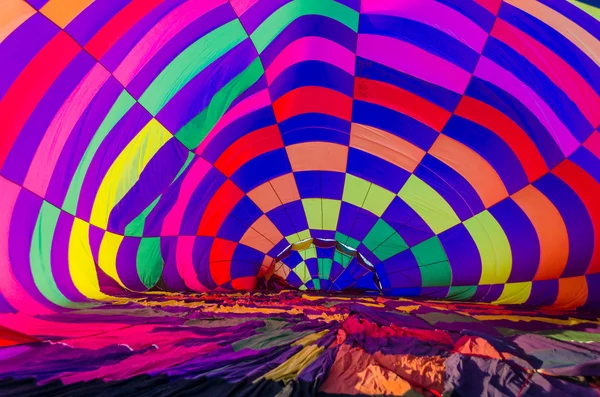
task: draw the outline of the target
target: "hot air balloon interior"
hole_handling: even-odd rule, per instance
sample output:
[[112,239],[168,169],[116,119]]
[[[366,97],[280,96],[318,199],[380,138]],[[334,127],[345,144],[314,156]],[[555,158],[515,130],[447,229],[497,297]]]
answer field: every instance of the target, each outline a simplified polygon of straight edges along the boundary
[[600,0],[0,0],[0,396],[205,396],[209,397],[402,396],[559,396],[600,397]]

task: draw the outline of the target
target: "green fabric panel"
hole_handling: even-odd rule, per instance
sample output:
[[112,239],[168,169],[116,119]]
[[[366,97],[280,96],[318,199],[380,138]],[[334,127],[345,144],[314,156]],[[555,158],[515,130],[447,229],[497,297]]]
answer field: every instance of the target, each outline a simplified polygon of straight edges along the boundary
[[441,195],[426,183],[414,175],[411,175],[403,187],[398,194],[427,224],[436,234],[440,233],[460,223],[460,220],[452,208]]
[[349,256],[343,254],[336,250],[334,253],[334,257],[333,261],[334,261],[342,265],[343,268],[346,268],[349,264],[353,258]]
[[359,241],[339,232],[336,232],[335,237],[336,240],[342,243],[355,249],[360,245],[360,241]]
[[303,0],[301,1],[292,1],[283,6],[269,16],[250,36],[259,54],[291,23],[299,17],[307,15],[319,15],[328,17],[336,20],[345,25],[357,33],[358,27],[359,14],[350,8],[333,0]]
[[313,285],[315,290],[320,290],[321,288],[320,283],[320,279],[318,278],[313,278],[312,281],[313,281]]
[[185,162],[177,174],[174,178],[172,182],[173,183],[178,180],[178,179],[188,167],[191,162],[195,156],[195,154],[194,152],[190,152],[189,151],[188,156]]
[[247,35],[239,20],[235,19],[200,38],[183,51],[163,69],[141,96],[138,102],[154,116],[164,107],[169,100],[173,97],[192,79],[220,57],[245,39]]
[[431,238],[411,248],[411,250],[419,265],[422,279],[422,285],[426,287],[447,286],[451,284],[452,278],[452,271],[446,254],[437,236]]
[[399,253],[404,251],[409,248],[407,244],[397,232],[394,232],[391,236],[375,249],[371,252],[383,261]]
[[543,331],[539,332],[539,334],[555,339],[568,342],[572,341],[585,343],[594,342],[600,342],[600,334],[596,333],[592,333],[580,331],[570,330],[558,330],[553,330]]
[[36,286],[42,295],[47,298],[50,302],[62,307],[72,307],[81,306],[71,301],[61,293],[56,283],[52,272],[51,263],[51,253],[53,237],[58,220],[61,211],[50,203],[43,201],[38,217],[32,237],[30,252],[30,262],[32,275]]
[[392,227],[380,218],[362,242],[373,253],[381,260],[384,260],[405,250],[408,249],[408,245],[404,241]]
[[310,246],[310,247],[304,250],[299,252],[302,258],[306,260],[306,259],[317,258],[317,252],[315,246]]
[[469,300],[476,292],[478,286],[451,286],[448,294],[446,298],[453,300]]
[[584,3],[583,1],[577,0],[567,0],[567,1],[581,9],[599,21],[600,21],[600,6],[596,5],[596,6]]
[[162,273],[164,265],[160,250],[160,237],[152,237],[150,238],[142,238],[138,250],[136,259],[138,275],[143,284],[148,288],[152,288],[158,281]]
[[289,345],[312,333],[312,331],[295,332],[286,328],[290,322],[270,317],[264,320],[266,326],[256,329],[256,334],[245,339],[236,342],[232,344],[232,348],[236,352],[244,348],[259,350],[278,346]]
[[428,322],[430,324],[435,326],[438,322],[445,323],[461,323],[478,322],[478,320],[468,316],[463,316],[459,314],[453,313],[433,312],[422,314],[417,314],[417,316]]
[[158,197],[147,207],[135,218],[127,225],[124,231],[124,236],[142,237],[146,218],[148,215],[155,207],[158,203],[162,195]]
[[134,98],[127,92],[123,91],[115,102],[91,140],[75,172],[63,204],[62,209],[72,215],[75,215],[81,189],[89,167],[93,158],[99,147],[109,133],[121,119],[133,106],[136,103]]
[[323,279],[329,279],[330,277],[332,267],[333,263],[333,260],[328,258],[318,258],[319,277]]
[[261,62],[258,57],[244,71],[234,78],[215,94],[206,108],[189,122],[179,131],[176,134],[176,138],[180,140],[188,149],[193,150],[199,145],[212,129],[230,106],[232,102],[257,81],[265,73]]
[[[162,196],[163,195],[159,195],[154,201],[135,218],[127,225],[124,231],[124,235],[127,236],[142,237],[146,219],[149,214],[155,207],[158,203]],[[175,177],[172,182],[175,182],[188,166],[194,157],[194,153],[189,152],[186,161],[178,173]]]

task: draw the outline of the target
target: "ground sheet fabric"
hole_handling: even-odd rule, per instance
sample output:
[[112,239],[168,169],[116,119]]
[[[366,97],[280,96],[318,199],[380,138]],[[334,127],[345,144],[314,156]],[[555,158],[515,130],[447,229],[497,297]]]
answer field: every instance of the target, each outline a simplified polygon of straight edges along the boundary
[[130,296],[122,302],[57,314],[33,316],[16,313],[0,315],[0,323],[9,326],[13,331],[0,330],[0,378],[0,396],[77,396],[81,395],[124,396],[311,396],[315,395],[476,396],[600,396],[600,316],[573,312],[553,312],[479,304],[364,297],[305,295],[289,290],[278,294],[188,295],[158,293],[144,296]]
[[0,396],[113,395],[299,396],[303,395],[596,396],[600,361],[597,314],[600,310],[600,8],[597,0],[0,0]]
[[[330,291],[357,289],[393,296],[418,296],[569,308],[597,306],[600,302],[600,39],[599,7],[588,0],[2,0],[0,10],[0,294],[13,309],[40,314],[108,297],[104,288],[110,281],[128,290],[145,291],[160,282],[171,291],[253,290],[271,273],[291,289]],[[345,255],[317,246],[291,252],[274,268],[273,263],[290,245],[311,239],[336,240]]]

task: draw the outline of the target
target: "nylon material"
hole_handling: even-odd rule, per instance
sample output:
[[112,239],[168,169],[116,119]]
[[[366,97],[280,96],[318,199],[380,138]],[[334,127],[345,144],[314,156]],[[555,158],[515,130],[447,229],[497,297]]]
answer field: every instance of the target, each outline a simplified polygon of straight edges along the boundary
[[54,233],[60,213],[59,209],[44,201],[37,220],[31,244],[30,258],[32,274],[37,287],[44,296],[53,303],[59,306],[66,307],[78,307],[75,303],[71,301],[62,294],[57,285],[52,271],[51,262],[51,254],[52,242],[54,238]]
[[[244,2],[176,0],[163,3],[32,0],[28,3],[9,1],[0,6],[0,48],[3,95],[0,112],[6,139],[0,151],[2,183],[7,193],[2,210],[7,226],[0,232],[0,310],[39,313],[79,306],[86,298],[104,300],[116,295],[155,288],[202,292],[291,287],[331,293],[340,291],[525,305],[554,305],[555,309],[594,308],[599,300],[594,272],[598,266],[597,209],[594,199],[599,183],[595,166],[598,130],[599,23],[590,5],[578,2],[503,0],[468,2],[449,0],[361,2],[355,0]],[[303,371],[321,365],[314,360]]]
[[93,207],[90,219],[91,223],[104,229],[106,229],[110,212],[139,178],[139,176],[148,163],[156,153],[172,136],[153,118],[134,138],[117,158],[113,163],[103,180],[98,191]]

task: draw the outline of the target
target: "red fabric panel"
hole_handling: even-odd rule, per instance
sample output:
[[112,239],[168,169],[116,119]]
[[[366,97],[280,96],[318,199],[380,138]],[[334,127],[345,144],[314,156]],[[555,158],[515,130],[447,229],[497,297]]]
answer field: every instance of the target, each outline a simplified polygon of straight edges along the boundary
[[287,93],[278,99],[273,103],[273,107],[278,123],[296,115],[308,113],[317,113],[328,114],[346,120],[350,121],[352,110],[352,98],[331,89],[313,86],[308,86],[295,89]]
[[410,92],[396,86],[383,82],[361,78],[355,78],[354,98],[358,99],[388,108],[411,117],[439,132],[443,129],[452,114],[444,109]]
[[213,279],[218,286],[222,285],[231,280],[231,274],[230,270],[231,266],[231,259],[237,246],[237,243],[227,240],[216,238],[213,243],[210,254],[210,272]]
[[197,233],[197,235],[210,236],[215,237],[221,225],[231,211],[244,195],[244,194],[234,183],[227,179],[226,181],[217,191],[208,204],[202,217]]
[[0,168],[1,168],[17,136],[39,102],[55,80],[82,48],[62,30],[55,37],[48,42],[22,71],[0,102],[0,125],[2,129],[0,136]]
[[284,147],[282,139],[277,125],[266,127],[250,133],[242,137],[229,146],[221,155],[215,163],[215,167],[224,174],[229,177],[243,165],[254,158],[260,155],[273,150]]
[[567,159],[562,162],[551,171],[573,189],[582,201],[587,209],[593,224],[594,230],[595,247],[590,264],[586,273],[587,274],[600,272],[600,186],[593,177],[574,163]]
[[456,115],[474,122],[492,131],[506,142],[518,158],[521,163],[531,183],[545,174],[548,170],[543,158],[537,148],[535,144],[523,130],[513,121],[507,116],[498,110],[476,99],[464,96],[461,100],[454,113]]

